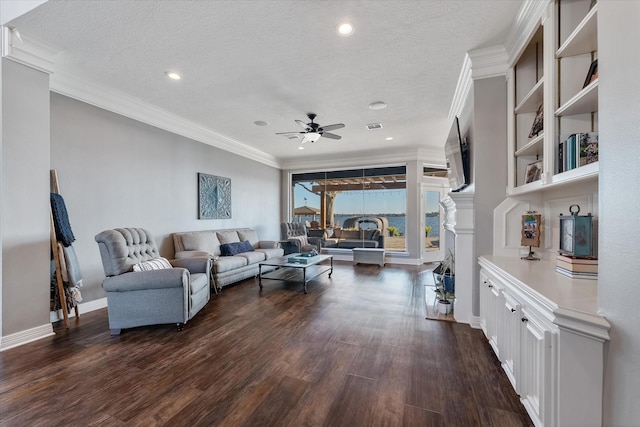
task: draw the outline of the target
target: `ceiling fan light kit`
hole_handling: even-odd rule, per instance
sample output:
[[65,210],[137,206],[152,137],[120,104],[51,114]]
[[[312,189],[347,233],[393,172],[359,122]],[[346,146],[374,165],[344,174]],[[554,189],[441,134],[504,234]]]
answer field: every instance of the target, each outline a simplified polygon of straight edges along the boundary
[[276,133],[276,135],[286,135],[290,140],[289,136],[293,134],[303,134],[301,143],[311,142],[315,142],[322,137],[338,140],[342,137],[327,131],[344,128],[346,126],[341,123],[324,126],[314,122],[314,121],[317,116],[313,113],[308,113],[307,116],[310,120],[309,124],[299,120],[294,121],[305,130],[301,132],[284,132]]

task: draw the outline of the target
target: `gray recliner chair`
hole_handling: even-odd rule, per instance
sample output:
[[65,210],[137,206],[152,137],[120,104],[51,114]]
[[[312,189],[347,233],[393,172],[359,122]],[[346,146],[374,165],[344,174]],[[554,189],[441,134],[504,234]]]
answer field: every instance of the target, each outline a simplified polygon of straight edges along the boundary
[[307,236],[307,230],[305,225],[301,223],[281,223],[281,241],[287,241],[295,247],[295,252],[310,252],[315,249],[319,254],[321,247],[321,238],[317,237],[311,237]]
[[[94,237],[98,244],[106,277],[102,284],[107,296],[109,326],[112,335],[118,335],[121,329],[154,324],[176,323],[179,329],[207,304],[210,298],[210,276],[211,262],[208,257],[190,258],[170,261],[173,268],[166,268],[146,270],[167,263],[161,257],[152,235],[146,230],[141,228],[120,228],[103,231]],[[134,271],[134,265],[137,265],[145,271]]]

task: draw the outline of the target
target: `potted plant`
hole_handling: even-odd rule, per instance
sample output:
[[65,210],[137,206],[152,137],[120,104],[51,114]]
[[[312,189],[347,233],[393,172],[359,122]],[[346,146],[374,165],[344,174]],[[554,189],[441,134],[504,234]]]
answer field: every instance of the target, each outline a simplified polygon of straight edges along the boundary
[[387,229],[388,232],[390,237],[392,237],[398,235],[398,231],[397,233],[398,228],[395,226],[391,226],[387,227]]
[[449,250],[442,262],[433,270],[434,277],[436,282],[436,293],[438,301],[438,311],[442,314],[449,314],[452,310],[452,302],[455,297],[455,257],[451,250]]
[[429,233],[431,232],[432,228],[431,226],[425,226],[425,237],[428,237]]

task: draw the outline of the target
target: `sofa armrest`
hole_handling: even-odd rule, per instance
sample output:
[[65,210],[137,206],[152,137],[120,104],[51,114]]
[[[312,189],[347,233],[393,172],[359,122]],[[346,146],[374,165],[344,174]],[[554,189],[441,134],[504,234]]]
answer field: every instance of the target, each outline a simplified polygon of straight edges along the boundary
[[202,251],[190,250],[188,251],[180,251],[175,253],[175,259],[181,259],[199,257],[208,257],[212,256],[209,252],[205,251]]
[[102,284],[105,291],[110,292],[122,292],[152,289],[173,288],[178,288],[188,286],[189,280],[189,271],[183,268],[166,269],[136,272],[130,272],[115,276],[105,278]]
[[310,245],[312,245],[316,246],[316,250],[319,252],[320,252],[322,245],[323,238],[321,237],[308,237],[307,239]]
[[204,273],[208,274],[210,271],[211,262],[211,258],[207,256],[202,256],[200,257],[193,257],[177,259],[174,259],[170,261],[173,267],[178,267],[187,269],[191,273]]
[[264,240],[263,242],[262,240],[258,242],[258,248],[261,249],[271,249],[278,248],[280,247],[280,243],[276,241],[268,241]]
[[294,253],[295,252],[301,252],[301,244],[300,240],[296,239],[289,239],[287,240],[289,244],[295,247]]

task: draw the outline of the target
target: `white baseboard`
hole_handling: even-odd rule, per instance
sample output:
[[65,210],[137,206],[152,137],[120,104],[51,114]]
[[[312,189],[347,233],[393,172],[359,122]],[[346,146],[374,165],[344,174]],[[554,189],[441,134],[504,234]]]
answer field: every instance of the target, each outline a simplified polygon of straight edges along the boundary
[[[105,297],[99,299],[79,304],[78,309],[80,315],[93,311],[107,307],[107,298]],[[55,322],[63,319],[62,309],[54,312],[50,312],[50,318],[51,322]],[[70,318],[75,317],[75,310],[71,310],[68,314]]]
[[481,320],[479,316],[472,316],[470,324],[471,327],[475,329],[481,329]]
[[16,347],[41,339],[50,336],[54,335],[52,324],[48,323],[43,325],[23,331],[12,334],[6,336],[0,337],[0,352]]

